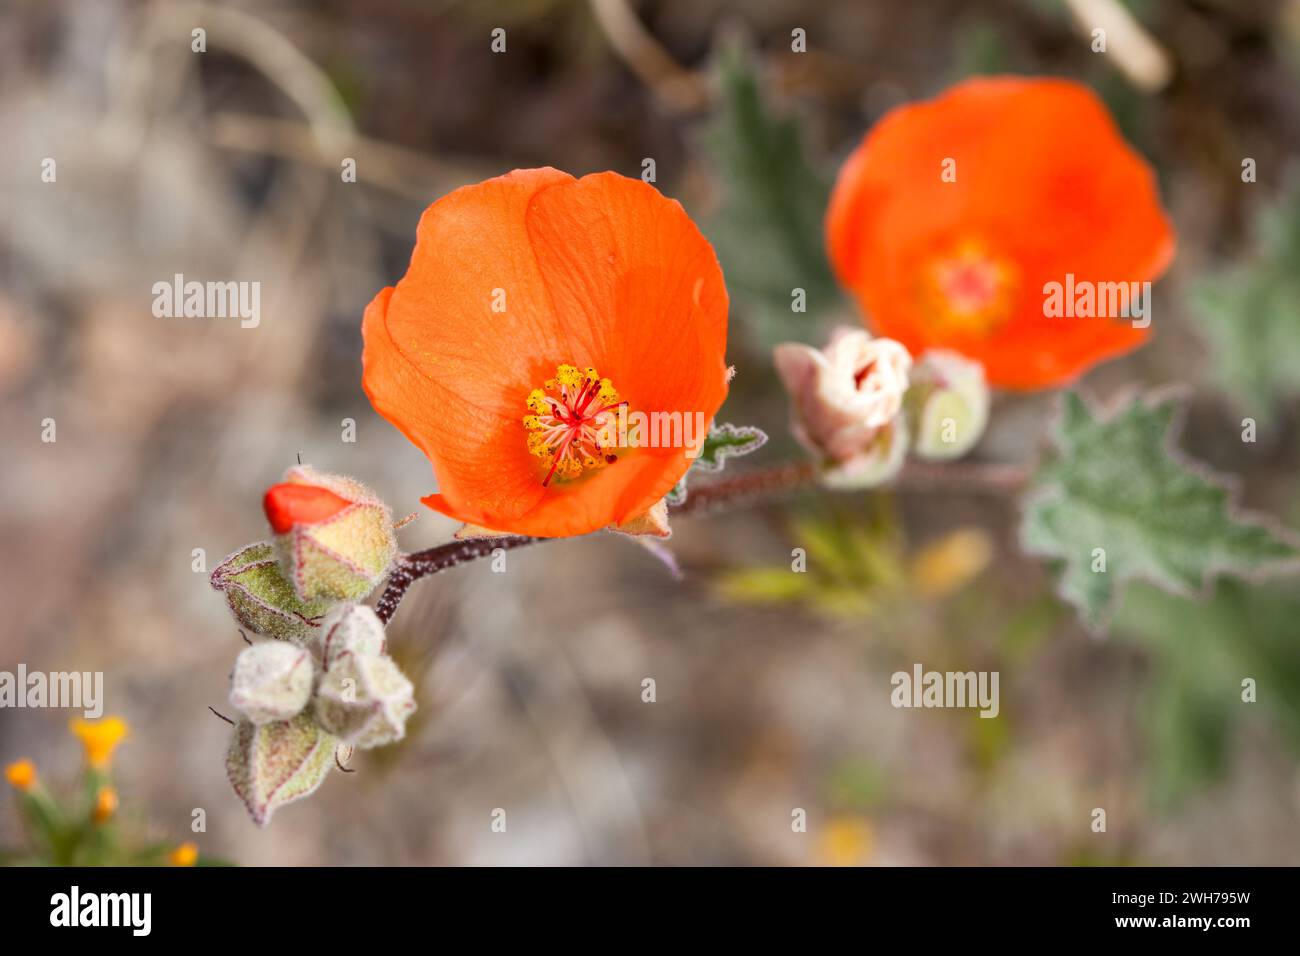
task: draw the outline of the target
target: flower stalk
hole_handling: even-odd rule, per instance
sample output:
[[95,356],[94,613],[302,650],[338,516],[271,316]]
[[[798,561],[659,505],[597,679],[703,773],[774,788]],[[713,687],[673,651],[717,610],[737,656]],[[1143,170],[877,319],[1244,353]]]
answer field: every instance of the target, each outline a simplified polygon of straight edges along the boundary
[[[818,483],[818,466],[810,461],[799,461],[748,471],[692,487],[688,499],[672,510],[677,516],[722,511],[779,499]],[[397,558],[375,610],[381,622],[388,624],[408,590],[415,581],[494,554],[497,549],[510,550],[554,539],[515,535],[454,541]],[[901,490],[925,493],[960,492],[997,495],[1015,494],[1028,480],[1028,469],[1020,465],[997,463],[937,463],[909,461],[891,486]]]

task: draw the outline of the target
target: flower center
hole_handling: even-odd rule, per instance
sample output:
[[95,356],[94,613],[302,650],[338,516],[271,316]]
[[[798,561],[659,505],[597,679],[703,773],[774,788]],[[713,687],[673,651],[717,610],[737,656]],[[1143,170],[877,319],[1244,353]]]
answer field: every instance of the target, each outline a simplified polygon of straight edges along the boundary
[[578,477],[588,470],[599,468],[618,461],[611,448],[613,429],[618,407],[628,404],[621,400],[608,378],[600,378],[595,368],[589,367],[581,371],[573,365],[560,364],[554,378],[546,380],[543,388],[532,389],[527,399],[528,414],[522,420],[527,432],[528,451],[550,465],[542,484],[546,487],[554,477],[565,481]]
[[930,319],[943,330],[987,333],[1007,319],[1010,313],[1018,276],[1013,264],[989,254],[979,242],[963,242],[953,253],[933,259],[924,273],[923,294]]

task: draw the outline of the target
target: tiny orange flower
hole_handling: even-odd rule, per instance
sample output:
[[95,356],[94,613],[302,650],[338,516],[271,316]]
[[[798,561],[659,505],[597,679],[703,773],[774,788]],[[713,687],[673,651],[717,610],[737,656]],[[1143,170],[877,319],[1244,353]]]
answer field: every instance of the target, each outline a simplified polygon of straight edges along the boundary
[[[899,340],[915,355],[933,348],[950,349],[983,363],[990,384],[1009,389],[1036,389],[1068,384],[1093,365],[1138,347],[1147,337],[1146,322],[1117,317],[1133,301],[1129,291],[1160,276],[1172,258],[1175,241],[1148,164],[1124,142],[1103,104],[1086,87],[1059,78],[986,77],[964,81],[934,100],[896,108],[869,132],[841,170],[827,216],[827,244],[837,276],[854,294],[876,333]],[[1090,288],[1097,297],[1091,309],[1057,313],[1044,306],[1052,283],[1069,290]],[[1104,312],[1096,307],[1105,291],[1115,309]]]
[[94,769],[104,769],[109,766],[114,751],[118,745],[129,733],[129,728],[125,721],[118,717],[109,717],[95,720],[75,719],[70,722],[70,730],[81,741],[88,764]]
[[5,766],[5,777],[8,783],[21,792],[29,792],[36,786],[37,780],[36,767],[30,759],[22,759]]
[[115,814],[119,805],[118,794],[114,788],[105,785],[97,791],[92,814],[93,821],[97,824],[107,823]]
[[179,845],[169,852],[168,861],[172,866],[183,867],[195,866],[199,855],[197,846],[190,841]]
[[496,531],[550,537],[580,534],[640,518],[672,489],[692,462],[686,443],[610,442],[619,418],[658,413],[708,425],[727,393],[725,351],[728,300],[716,255],[681,207],[645,183],[610,173],[575,177],[550,169],[521,170],[452,192],[424,211],[410,268],[396,287],[382,290],[365,312],[363,385],[374,407],[428,456],[438,479],[439,492],[422,499],[430,507],[471,525]]

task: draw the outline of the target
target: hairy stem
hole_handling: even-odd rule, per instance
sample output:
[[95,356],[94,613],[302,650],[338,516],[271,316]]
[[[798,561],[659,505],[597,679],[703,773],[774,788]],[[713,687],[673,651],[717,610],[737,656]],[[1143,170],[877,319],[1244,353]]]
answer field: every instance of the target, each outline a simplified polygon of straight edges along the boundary
[[[812,462],[794,462],[740,473],[713,481],[693,484],[684,503],[673,509],[673,515],[689,515],[734,508],[780,498],[815,483],[817,468]],[[390,620],[411,584],[418,579],[491,555],[498,549],[509,550],[552,539],[513,535],[459,540],[403,556],[398,561],[376,606],[377,615],[385,624]],[[990,463],[959,463],[941,464],[913,461],[908,463],[892,486],[904,491],[1002,495],[1016,492],[1025,482],[1028,473],[1022,466]]]

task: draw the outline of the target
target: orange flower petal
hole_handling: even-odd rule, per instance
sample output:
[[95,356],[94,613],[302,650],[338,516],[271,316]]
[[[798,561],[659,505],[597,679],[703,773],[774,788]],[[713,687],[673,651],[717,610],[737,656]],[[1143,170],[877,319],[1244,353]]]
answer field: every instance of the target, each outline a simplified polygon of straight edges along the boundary
[[725,396],[726,293],[713,251],[679,205],[642,182],[607,173],[576,179],[554,170],[527,170],[461,189],[433,204],[421,219],[416,250],[407,274],[394,290],[383,290],[366,310],[363,384],[373,405],[431,458],[440,492],[423,500],[431,507],[468,523],[500,531],[547,536],[577,535],[616,523],[647,508],[670,490],[691,463],[681,448],[633,448],[611,465],[569,482],[541,483],[546,471],[528,451],[523,418],[528,393],[553,376],[559,363],[597,367],[635,411],[697,413],[710,422]]
[[[1027,389],[1066,384],[1094,364],[1135,348],[1148,334],[1127,320],[1045,317],[1043,286],[1073,273],[1076,282],[1138,282],[1156,279],[1172,259],[1175,235],[1160,205],[1151,168],[1124,142],[1102,103],[1086,88],[1066,80],[1001,77],[964,81],[935,100],[898,108],[875,125],[841,171],[828,212],[827,241],[836,273],[855,294],[876,331],[901,341],[914,353],[937,347],[954,349],[983,362],[992,385]],[[996,320],[964,327],[939,321],[926,307],[922,289],[927,271],[970,243],[991,261],[1006,264],[1005,302],[996,308]],[[941,172],[946,159],[955,160],[955,181],[944,181]]]
[[279,483],[269,488],[264,496],[264,510],[273,531],[277,534],[287,533],[296,524],[313,524],[331,517],[350,505],[349,501],[325,488],[297,483]]

